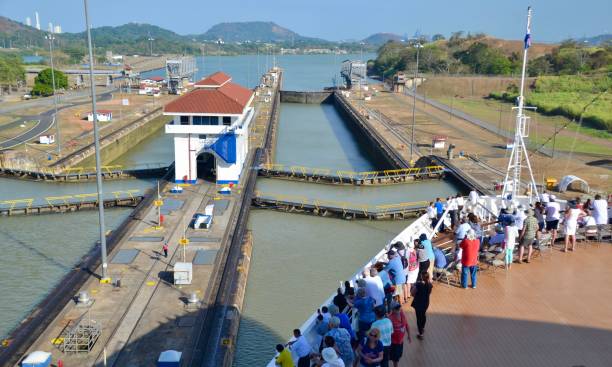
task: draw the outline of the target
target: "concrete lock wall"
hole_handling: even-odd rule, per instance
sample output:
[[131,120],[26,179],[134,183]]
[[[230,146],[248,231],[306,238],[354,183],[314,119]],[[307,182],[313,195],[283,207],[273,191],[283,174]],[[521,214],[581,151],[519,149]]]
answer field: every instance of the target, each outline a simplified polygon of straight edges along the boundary
[[313,92],[284,91],[280,91],[280,102],[285,103],[293,103],[314,104],[327,103],[331,101],[332,92],[325,91]]
[[[153,118],[142,126],[129,132],[115,140],[107,144],[102,144],[101,155],[101,161],[105,164],[116,160],[136,145],[164,127],[165,124],[172,120],[167,117],[160,115]],[[95,166],[95,156],[92,154],[77,164],[80,166]]]

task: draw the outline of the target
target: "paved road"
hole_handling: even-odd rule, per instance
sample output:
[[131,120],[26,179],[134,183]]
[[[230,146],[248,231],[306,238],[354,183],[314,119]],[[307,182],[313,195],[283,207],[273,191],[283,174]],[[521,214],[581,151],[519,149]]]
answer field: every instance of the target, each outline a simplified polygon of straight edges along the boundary
[[[25,116],[18,120],[7,125],[3,129],[9,126],[16,126],[32,120],[38,121],[34,127],[20,135],[10,139],[0,142],[0,150],[9,149],[33,139],[43,134],[53,126],[55,110],[53,108],[38,115],[32,116]],[[111,99],[113,90],[97,95],[97,101],[103,101]],[[90,101],[83,101],[66,104],[58,108],[58,111],[78,105],[88,103]]]
[[[44,106],[53,106],[53,97],[44,97],[20,102],[12,105],[0,107],[0,114],[6,114],[18,111],[23,109],[34,108]],[[90,94],[89,88],[75,91],[70,91],[63,94],[58,94],[58,103],[64,103],[84,98],[88,98]],[[115,90],[112,88],[102,88],[98,87],[98,96]]]
[[[430,105],[440,110],[476,125],[490,132],[506,139],[510,141],[514,140],[514,133],[503,130],[500,129],[493,124],[477,118],[473,116],[434,100],[425,98],[425,97],[417,93],[416,98],[420,101]],[[546,148],[535,143],[531,143],[527,137],[525,141],[526,146],[530,149],[537,147],[537,151],[552,158],[553,154],[552,149]],[[413,91],[405,89],[403,94],[413,97]],[[565,153],[557,151],[554,154],[558,156]]]

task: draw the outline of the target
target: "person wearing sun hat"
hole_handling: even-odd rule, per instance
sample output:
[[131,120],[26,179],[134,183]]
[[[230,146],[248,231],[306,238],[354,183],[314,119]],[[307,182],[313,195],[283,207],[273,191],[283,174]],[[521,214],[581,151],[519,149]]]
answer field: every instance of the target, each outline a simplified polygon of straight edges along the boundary
[[321,355],[325,363],[322,364],[322,367],[345,367],[345,364],[342,359],[340,359],[334,348],[329,347],[322,349]]

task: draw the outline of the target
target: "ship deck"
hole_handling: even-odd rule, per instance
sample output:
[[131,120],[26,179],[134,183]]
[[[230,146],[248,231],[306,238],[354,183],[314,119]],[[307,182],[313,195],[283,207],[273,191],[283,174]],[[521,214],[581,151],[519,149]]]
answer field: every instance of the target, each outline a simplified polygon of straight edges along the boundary
[[435,282],[428,314],[425,336],[423,341],[416,339],[416,320],[412,309],[405,305],[413,338],[412,344],[405,343],[403,357],[399,366],[569,366],[612,366],[612,360],[612,257],[612,245],[604,243],[591,243],[585,245],[581,243],[575,252],[565,253],[555,250],[551,254],[536,258],[529,264],[514,264],[510,270],[489,270],[479,273],[477,289],[462,289],[445,283]]

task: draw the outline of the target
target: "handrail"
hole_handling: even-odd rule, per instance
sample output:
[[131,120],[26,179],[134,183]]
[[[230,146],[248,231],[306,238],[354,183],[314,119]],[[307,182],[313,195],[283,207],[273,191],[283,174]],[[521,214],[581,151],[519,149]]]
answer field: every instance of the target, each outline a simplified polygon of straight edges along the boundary
[[269,200],[277,204],[290,204],[299,205],[300,207],[311,206],[317,209],[334,208],[344,210],[361,211],[365,214],[387,214],[396,211],[400,211],[407,209],[421,208],[427,205],[427,201],[402,202],[398,203],[382,204],[377,205],[373,204],[356,203],[345,201],[341,201],[321,199],[310,199],[304,196],[299,195],[270,193],[257,190],[254,195],[254,199]]
[[361,171],[339,170],[333,171],[335,175],[331,174],[332,170],[328,168],[323,168],[299,166],[286,166],[282,164],[269,164],[265,163],[256,168],[262,170],[269,171],[280,174],[284,174],[294,176],[297,174],[304,176],[325,176],[361,180],[396,177],[410,176],[424,174],[441,173],[445,171],[445,167],[440,165],[435,165],[420,167],[396,169],[377,171]]

